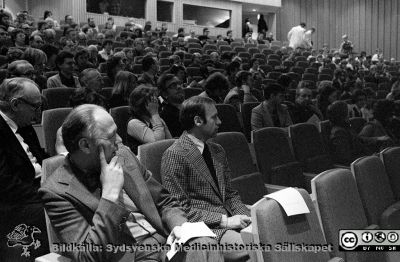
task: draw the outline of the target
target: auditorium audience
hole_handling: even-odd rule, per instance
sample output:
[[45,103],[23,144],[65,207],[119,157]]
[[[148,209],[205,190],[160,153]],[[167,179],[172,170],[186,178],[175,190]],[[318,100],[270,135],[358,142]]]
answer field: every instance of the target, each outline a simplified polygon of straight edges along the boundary
[[226,104],[230,104],[234,106],[239,113],[240,109],[240,105],[243,103],[250,102],[258,102],[257,98],[254,97],[251,92],[252,88],[253,82],[252,74],[250,72],[246,71],[240,71],[236,74],[236,78],[235,80],[236,86],[229,91],[224,100],[225,105]]
[[137,78],[134,74],[128,71],[119,71],[116,76],[115,81],[112,92],[112,95],[109,101],[109,104],[110,108],[122,106],[127,106],[129,103],[129,97],[132,91],[136,88]]
[[317,99],[318,107],[321,112],[325,120],[327,118],[326,113],[326,111],[329,105],[336,101],[338,97],[338,93],[336,89],[332,86],[332,82],[330,81],[324,80],[319,83],[318,90],[318,94],[319,92]]
[[303,87],[305,88],[300,88],[296,89],[296,97],[294,105],[289,106],[289,110],[291,118],[294,124],[306,122],[310,120],[313,116],[317,117],[319,120],[323,119],[322,114],[317,107],[314,106],[312,102],[312,92],[309,88]]
[[182,87],[182,82],[177,77],[172,74],[163,74],[158,81],[158,88],[163,99],[161,106],[161,110],[160,115],[165,122],[170,132],[172,137],[178,137],[182,134],[183,130],[181,125],[179,121],[179,115],[182,103],[186,99]]
[[59,73],[47,79],[47,88],[67,87],[72,88],[76,88],[80,87],[78,77],[74,76],[73,74],[75,63],[74,59],[74,55],[70,52],[65,51],[62,51],[56,56],[55,63]]
[[[208,140],[216,135],[221,122],[213,99],[195,96],[184,101],[181,109],[180,122],[185,131],[164,153],[161,162],[161,176],[163,184],[181,204],[187,215],[190,222],[203,221],[217,235],[216,240],[221,244],[244,244],[239,231],[251,224],[250,211],[241,201],[237,191],[232,188],[230,171],[226,159],[225,152],[221,146]],[[223,251],[225,261],[245,261],[249,258],[247,250],[235,250]]]
[[282,104],[284,97],[284,89],[281,85],[277,84],[269,84],[263,91],[265,100],[259,105],[252,109],[251,118],[251,129],[256,130],[265,127],[287,127],[292,124],[292,120],[286,106]]
[[[79,243],[83,245],[95,245],[104,248],[96,249],[73,249],[62,253],[75,261],[89,260],[98,261],[160,261],[165,259],[165,252],[155,252],[156,248],[129,252],[122,250],[115,252],[109,252],[105,247],[111,243],[121,245],[133,245],[139,243],[154,247],[165,244],[168,235],[173,241],[180,238],[184,230],[181,225],[187,221],[187,217],[179,203],[152,177],[151,173],[144,168],[130,150],[123,145],[117,135],[117,127],[112,118],[103,108],[95,105],[83,105],[74,109],[64,122],[62,129],[62,134],[68,154],[63,163],[45,182],[40,191],[48,215],[53,225],[58,225],[53,228],[61,242],[68,244]],[[196,249],[177,254],[177,261],[222,261],[221,252]],[[217,242],[210,238],[198,238],[188,242],[200,244],[214,244]]]
[[[32,121],[41,107],[42,102],[40,92],[37,86],[32,80],[21,77],[5,79],[0,86],[0,182],[2,186],[0,190],[0,216],[1,218],[0,235],[7,236],[22,224],[34,226],[36,230],[35,239],[42,244],[30,253],[34,257],[44,255],[49,252],[49,248],[44,210],[38,192],[42,170],[41,164],[44,159],[48,157],[41,147],[37,136],[32,125]],[[7,245],[7,241],[1,241],[0,246],[0,250],[2,250],[2,258],[11,261],[21,261],[21,251],[17,252],[11,247]]]
[[142,84],[133,90],[129,98],[129,103],[131,115],[131,119],[128,123],[127,128],[127,142],[132,151],[137,155],[137,147],[142,144],[149,143],[165,139],[173,138],[166,124],[159,114],[159,109],[158,92],[155,87],[146,86]]
[[215,72],[209,76],[205,82],[204,89],[204,91],[198,96],[211,98],[216,103],[223,103],[225,97],[227,92],[229,91],[230,86],[227,78],[223,74],[219,72]]
[[[266,31],[263,27],[256,42],[249,27],[243,39],[234,39],[234,32],[227,30],[224,40],[222,31],[217,34],[214,28],[204,28],[202,35],[196,36],[194,29],[185,35],[185,28],[180,28],[177,35],[167,31],[167,24],[163,22],[161,30],[150,25],[156,21],[146,21],[144,26],[135,24],[133,19],[113,21],[111,17],[101,32],[95,22],[98,17],[75,22],[72,16],[66,15],[60,26],[52,17],[52,11],[46,10],[42,19],[35,21],[25,10],[13,16],[2,8],[0,12],[0,82],[7,78],[24,78],[15,82],[7,79],[0,88],[18,82],[15,86],[3,92],[16,92],[7,99],[0,97],[0,128],[3,119],[9,125],[3,113],[8,110],[17,116],[16,125],[20,118],[30,122],[33,108],[40,123],[39,107],[46,108],[46,98],[36,99],[37,92],[50,88],[62,87],[75,88],[73,96],[64,98],[73,107],[88,103],[106,108],[130,105],[132,117],[127,124],[128,144],[136,154],[138,145],[182,135],[189,131],[179,122],[180,110],[186,94],[197,93],[196,89],[185,90],[185,88],[200,88],[199,101],[206,101],[205,107],[209,108],[208,98],[219,104],[230,104],[234,106],[242,123],[240,108],[243,103],[263,101],[252,110],[251,125],[253,130],[268,126],[286,127],[294,123],[310,122],[316,125],[318,121],[329,119],[333,127],[329,139],[329,148],[335,161],[347,165],[360,156],[375,153],[386,147],[399,144],[400,134],[400,105],[395,101],[400,100],[399,64],[393,59],[385,60],[379,46],[375,54],[368,54],[363,50],[358,58],[353,58],[353,45],[345,35],[339,50],[324,44],[321,50],[316,49],[316,43],[311,50],[303,50],[305,24],[294,27],[289,34],[291,48],[285,42],[281,48],[270,48],[268,44],[275,40],[272,34],[264,40]],[[24,161],[12,153],[11,158],[17,159],[16,163],[0,163],[0,181],[3,177],[2,167],[19,168],[20,162],[25,174],[18,172],[11,179],[10,188],[16,188],[23,195],[22,205],[16,217],[18,222],[23,220],[21,213],[25,208],[39,219],[41,237],[45,237],[42,218],[43,213],[38,211],[37,196],[32,197],[32,205],[24,196],[37,191],[38,181],[33,179],[36,165],[34,159],[39,163],[44,157],[31,126],[15,129],[11,122],[3,139],[13,137],[16,145],[22,145],[21,152],[28,156]],[[349,124],[349,117],[362,117],[368,121],[359,134],[355,133]],[[236,52],[235,46],[243,48],[245,43],[255,44],[266,57],[254,56],[247,51]],[[188,45],[198,40],[202,46],[210,45],[212,49],[193,52]],[[106,7],[107,12],[119,13],[121,8],[117,1],[110,1]],[[60,129],[57,135],[57,153],[66,153]],[[8,202],[7,189],[4,198],[8,205],[0,208],[1,212],[13,212],[15,205]],[[205,122],[209,113],[207,109],[198,119],[199,126],[208,126]],[[12,232],[12,221],[6,223],[8,232],[1,231],[2,236]],[[226,41],[233,51],[222,51],[222,41]],[[279,64],[271,66],[269,54],[275,56]],[[298,60],[307,61],[306,68],[299,68]],[[7,154],[8,149],[0,145],[0,154]],[[209,122],[217,127],[221,124],[215,119]],[[312,74],[317,74],[315,80],[305,80]],[[114,90],[104,89],[105,84]],[[103,10],[107,2],[102,1]],[[212,174],[212,168],[206,163]]]
[[369,148],[355,132],[350,126],[348,115],[348,108],[346,103],[342,101],[336,101],[327,107],[327,117],[330,122],[332,126],[329,139],[329,145],[330,153],[335,163],[345,165],[349,165],[355,160],[360,157],[372,154],[374,151]]

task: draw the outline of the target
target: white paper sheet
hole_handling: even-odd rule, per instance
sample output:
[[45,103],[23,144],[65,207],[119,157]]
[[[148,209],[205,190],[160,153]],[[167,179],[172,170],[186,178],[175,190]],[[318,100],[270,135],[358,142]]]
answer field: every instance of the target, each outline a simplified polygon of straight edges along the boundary
[[287,216],[291,216],[299,214],[311,213],[307,206],[303,198],[299,192],[295,189],[290,187],[285,189],[284,189],[264,196],[264,197],[273,199],[277,201],[283,208],[287,215]]
[[188,241],[189,240],[196,237],[213,237],[215,238],[216,236],[208,227],[204,222],[197,222],[195,223],[185,223],[181,226],[183,234],[179,241],[175,240],[173,243],[171,236],[168,237],[167,242],[171,247],[171,248],[172,249],[167,252],[167,257],[169,260],[179,251],[176,249],[177,245],[182,245]]

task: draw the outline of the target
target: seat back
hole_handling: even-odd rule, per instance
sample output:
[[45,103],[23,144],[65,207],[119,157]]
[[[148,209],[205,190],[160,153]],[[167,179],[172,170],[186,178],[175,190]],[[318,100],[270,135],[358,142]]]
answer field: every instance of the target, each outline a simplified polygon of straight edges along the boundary
[[383,150],[380,154],[381,160],[383,161],[387,175],[388,175],[389,181],[396,200],[400,200],[400,147],[390,147],[392,148],[387,148]]
[[393,193],[389,183],[389,179],[386,174],[382,161],[376,156],[365,156],[367,157],[362,157],[354,161],[351,165],[351,169],[356,181],[358,189],[366,215],[369,224],[379,224],[381,215],[389,206],[395,202]]
[[237,190],[243,203],[248,204],[246,205],[251,205],[259,201],[262,197],[268,193],[263,181],[262,175],[258,172],[244,175],[232,179],[231,182],[233,189]]
[[218,112],[218,115],[222,122],[219,128],[219,132],[242,132],[242,128],[239,121],[235,108],[231,105],[227,104],[216,104],[216,108]]
[[296,162],[291,150],[287,134],[285,130],[277,127],[265,127],[257,130],[253,132],[253,140],[258,167],[266,183],[268,183],[285,186],[295,186],[302,187],[303,183],[302,172],[300,163]]
[[162,183],[161,178],[161,162],[163,154],[175,141],[175,139],[167,139],[154,142],[141,145],[138,148],[138,158],[143,165],[150,171],[151,171],[154,178],[160,183]]
[[354,117],[349,119],[351,128],[358,134],[362,129],[366,123],[366,120],[364,118],[360,117]]
[[127,140],[127,125],[129,120],[131,116],[129,109],[129,106],[122,106],[118,107],[112,108],[110,110],[110,114],[113,118],[115,123],[117,126],[117,132],[118,134],[121,138],[123,143],[125,144]]
[[43,132],[45,143],[45,149],[47,153],[51,156],[56,155],[55,142],[56,144],[57,131],[61,126],[67,116],[72,110],[72,108],[56,108],[52,109],[43,111],[42,116],[42,122]]
[[329,254],[326,252],[283,252],[273,248],[279,243],[287,243],[322,244],[326,244],[320,227],[318,221],[317,215],[310,197],[308,193],[302,189],[298,189],[311,213],[296,215],[288,217],[283,209],[278,202],[272,199],[261,199],[252,210],[252,220],[257,224],[259,239],[260,243],[268,243],[273,247],[270,251],[261,253],[265,261],[273,262],[290,261],[305,261],[309,262],[316,261],[320,262],[329,260]]
[[[58,156],[51,157],[44,160],[43,159],[42,166],[42,170],[41,185],[43,185],[47,178],[59,167],[64,163],[65,156],[61,155],[56,155]],[[49,218],[46,212],[45,211],[45,215],[47,231],[49,241],[50,251],[55,253],[58,251],[54,250],[54,246],[53,243],[59,243],[60,241],[55,233],[54,229],[50,222]]]
[[316,126],[312,124],[304,123],[298,123],[300,124],[293,125],[289,127],[289,134],[292,140],[293,150],[296,157],[305,167],[305,171],[315,173],[319,173],[326,170],[333,168],[333,163],[326,151],[320,135]]
[[[311,180],[312,193],[316,202],[316,207],[325,236],[327,242],[333,244],[333,255],[345,258],[349,254],[346,252],[339,252],[338,250],[339,244],[338,233],[340,229],[363,229],[368,226],[366,217],[360,197],[358,193],[356,183],[350,171],[346,169],[334,169],[323,172]],[[355,251],[352,255],[356,255]]]
[[45,98],[47,102],[47,109],[69,107],[69,100],[70,96],[74,93],[76,89],[74,88],[67,88],[62,87],[58,88],[55,88],[45,89],[42,91]]
[[231,171],[231,177],[234,178],[247,174],[249,174],[257,171],[252,159],[248,143],[243,133],[239,132],[225,132],[221,133],[218,133],[217,136],[212,139],[212,141],[220,145],[224,148],[228,162],[228,166],[230,167]]
[[241,106],[241,110],[243,122],[243,130],[245,135],[249,142],[251,141],[251,115],[252,109],[259,105],[259,102],[249,102],[247,103],[243,103]]

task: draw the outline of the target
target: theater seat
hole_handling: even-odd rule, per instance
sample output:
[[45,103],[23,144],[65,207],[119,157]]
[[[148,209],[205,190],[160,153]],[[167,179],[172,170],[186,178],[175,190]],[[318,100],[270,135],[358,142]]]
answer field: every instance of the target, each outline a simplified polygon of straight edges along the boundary
[[272,262],[293,261],[297,261],[318,262],[327,261],[331,262],[336,261],[344,262],[344,260],[336,257],[331,259],[328,252],[282,252],[275,248],[276,245],[281,245],[286,242],[289,243],[320,244],[326,244],[321,228],[318,221],[317,215],[310,197],[308,193],[302,189],[298,189],[306,204],[311,213],[301,214],[293,216],[287,216],[285,212],[278,202],[272,199],[268,199],[264,198],[258,202],[251,209],[253,225],[257,227],[256,230],[258,234],[259,242],[272,245],[271,251],[266,252],[262,252],[262,257],[264,261]]
[[262,176],[258,171],[254,173],[248,174],[232,179],[231,183],[233,188],[238,191],[241,199],[244,204],[251,205],[255,203],[261,199],[265,195],[269,193],[264,185],[263,181]]
[[400,228],[400,202],[396,202],[394,195],[390,186],[390,182],[382,162],[377,156],[365,156],[367,157],[362,157],[354,161],[351,165],[351,169],[356,181],[358,189],[366,215],[369,224],[378,224],[383,229],[395,229]]
[[386,172],[388,176],[390,184],[396,200],[400,200],[400,147],[390,147],[392,148],[387,148],[383,150],[380,154],[380,157],[384,164]]
[[43,132],[45,143],[45,149],[47,153],[51,156],[56,155],[55,144],[56,143],[57,131],[61,126],[67,116],[72,110],[72,108],[57,108],[43,111],[42,116],[42,122]]
[[289,127],[289,135],[291,139],[294,153],[297,160],[302,163],[303,167],[306,172],[315,173],[319,173],[333,168],[334,166],[329,154],[328,154],[324,145],[320,134],[318,131],[317,127],[312,124],[304,123],[300,123]]
[[127,139],[127,125],[129,120],[131,116],[129,109],[129,106],[122,106],[118,107],[112,108],[110,110],[110,114],[113,118],[115,123],[117,126],[117,132],[118,134],[121,138],[123,143],[125,144]]
[[69,107],[69,100],[70,96],[74,93],[76,89],[74,88],[68,88],[61,87],[57,88],[43,89],[42,93],[45,98],[47,102],[47,109]]
[[218,115],[222,122],[218,130],[220,132],[242,132],[242,128],[239,121],[235,108],[231,105],[227,104],[216,104],[216,108],[218,112]]
[[315,204],[318,216],[327,242],[333,244],[333,255],[346,259],[346,261],[385,261],[385,254],[372,252],[365,253],[361,252],[339,252],[339,230],[344,229],[378,229],[378,225],[372,225],[368,224],[356,183],[351,173],[348,169],[334,169],[324,172],[315,177],[312,181],[312,194]]
[[141,145],[138,148],[138,158],[143,165],[150,171],[152,172],[154,178],[160,183],[162,183],[161,176],[161,163],[162,157],[166,149],[168,149],[175,141],[175,139],[167,139],[154,142]]
[[224,132],[216,134],[218,135],[211,140],[214,142],[221,145],[225,151],[228,162],[228,166],[230,167],[232,173],[230,178],[235,178],[247,174],[253,173],[257,171],[257,169],[253,162],[247,140],[242,132]]
[[262,128],[253,132],[253,140],[257,162],[258,167],[262,175],[265,182],[266,183],[274,184],[284,186],[289,186],[306,188],[310,192],[311,187],[310,182],[314,175],[308,174],[304,178],[302,167],[300,163],[296,161],[291,151],[287,133],[284,129],[275,127],[265,127],[267,128]]

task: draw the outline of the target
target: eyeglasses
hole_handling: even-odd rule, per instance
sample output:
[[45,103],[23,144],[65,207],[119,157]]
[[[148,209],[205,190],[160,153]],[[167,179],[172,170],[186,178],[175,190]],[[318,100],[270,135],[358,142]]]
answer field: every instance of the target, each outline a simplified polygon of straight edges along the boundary
[[36,111],[37,111],[42,107],[42,103],[36,103],[36,104],[31,102],[27,100],[22,97],[17,97],[19,98],[14,98],[21,101],[30,106]]

